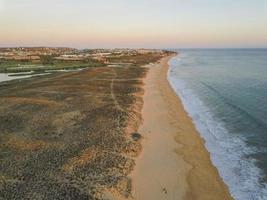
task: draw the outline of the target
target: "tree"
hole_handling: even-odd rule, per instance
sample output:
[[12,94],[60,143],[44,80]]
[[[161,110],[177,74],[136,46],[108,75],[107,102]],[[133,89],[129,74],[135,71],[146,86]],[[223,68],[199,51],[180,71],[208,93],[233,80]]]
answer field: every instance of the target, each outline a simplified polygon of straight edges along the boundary
[[41,56],[41,63],[44,65],[50,64],[54,64],[54,59],[52,55],[45,55]]

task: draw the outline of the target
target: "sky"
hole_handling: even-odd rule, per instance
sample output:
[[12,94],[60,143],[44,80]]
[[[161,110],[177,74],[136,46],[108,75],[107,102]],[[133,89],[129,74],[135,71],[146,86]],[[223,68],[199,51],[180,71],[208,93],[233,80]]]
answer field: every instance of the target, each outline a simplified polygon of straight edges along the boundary
[[0,0],[0,46],[64,46],[80,48],[143,48],[254,48],[267,48],[267,0]]

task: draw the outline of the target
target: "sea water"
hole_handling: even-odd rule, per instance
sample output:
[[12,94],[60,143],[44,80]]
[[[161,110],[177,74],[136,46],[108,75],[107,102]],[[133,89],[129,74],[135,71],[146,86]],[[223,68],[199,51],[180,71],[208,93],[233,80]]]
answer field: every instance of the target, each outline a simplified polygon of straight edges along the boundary
[[176,51],[180,53],[169,62],[170,66],[168,77],[172,87],[181,99],[186,110],[193,121],[198,131],[205,141],[205,145],[207,149],[211,154],[211,158],[213,163],[217,168],[221,177],[228,186],[232,196],[238,200],[256,200],[267,199],[267,49],[184,49]]

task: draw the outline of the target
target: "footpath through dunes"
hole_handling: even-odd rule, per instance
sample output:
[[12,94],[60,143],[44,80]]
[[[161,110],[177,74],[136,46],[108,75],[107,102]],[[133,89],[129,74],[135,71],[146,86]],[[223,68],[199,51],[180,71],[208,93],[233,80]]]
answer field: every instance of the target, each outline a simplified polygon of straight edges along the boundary
[[161,59],[161,62],[150,66],[149,71],[146,77],[144,91],[144,103],[142,112],[143,122],[139,129],[140,134],[144,137],[142,144],[143,150],[136,162],[136,166],[132,174],[133,184],[133,195],[136,200],[204,200],[228,200],[232,199],[227,187],[220,177],[216,168],[212,165],[208,151],[205,148],[204,143],[194,126],[192,121],[185,111],[181,102],[170,86],[167,79],[168,63],[172,56]]
[[135,134],[141,121],[141,115],[143,88],[143,80],[148,69],[139,66],[152,62],[156,62],[164,55],[158,53],[147,55],[147,59],[143,57],[125,57],[122,62],[132,62],[136,64],[118,67],[107,67],[89,68],[83,71],[53,74],[40,77],[35,77],[25,80],[5,82],[0,83],[0,199],[105,199],[110,197],[121,198],[131,198],[132,183],[129,175],[135,164],[134,159],[141,150],[141,145]]

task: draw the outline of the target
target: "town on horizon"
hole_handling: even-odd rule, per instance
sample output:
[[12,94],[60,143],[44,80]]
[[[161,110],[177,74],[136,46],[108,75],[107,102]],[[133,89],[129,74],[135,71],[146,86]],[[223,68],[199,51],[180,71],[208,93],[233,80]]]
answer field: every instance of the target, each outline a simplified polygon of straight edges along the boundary
[[143,55],[157,53],[161,54],[164,50],[152,49],[132,49],[128,48],[122,49],[118,48],[114,49],[80,49],[65,47],[16,47],[12,48],[6,47],[8,48],[0,48],[0,72],[4,73],[33,72],[40,72],[44,73],[53,70],[68,70],[81,69],[89,67],[100,66],[110,66],[119,65],[119,63],[114,61],[124,57],[130,57],[139,55]]

